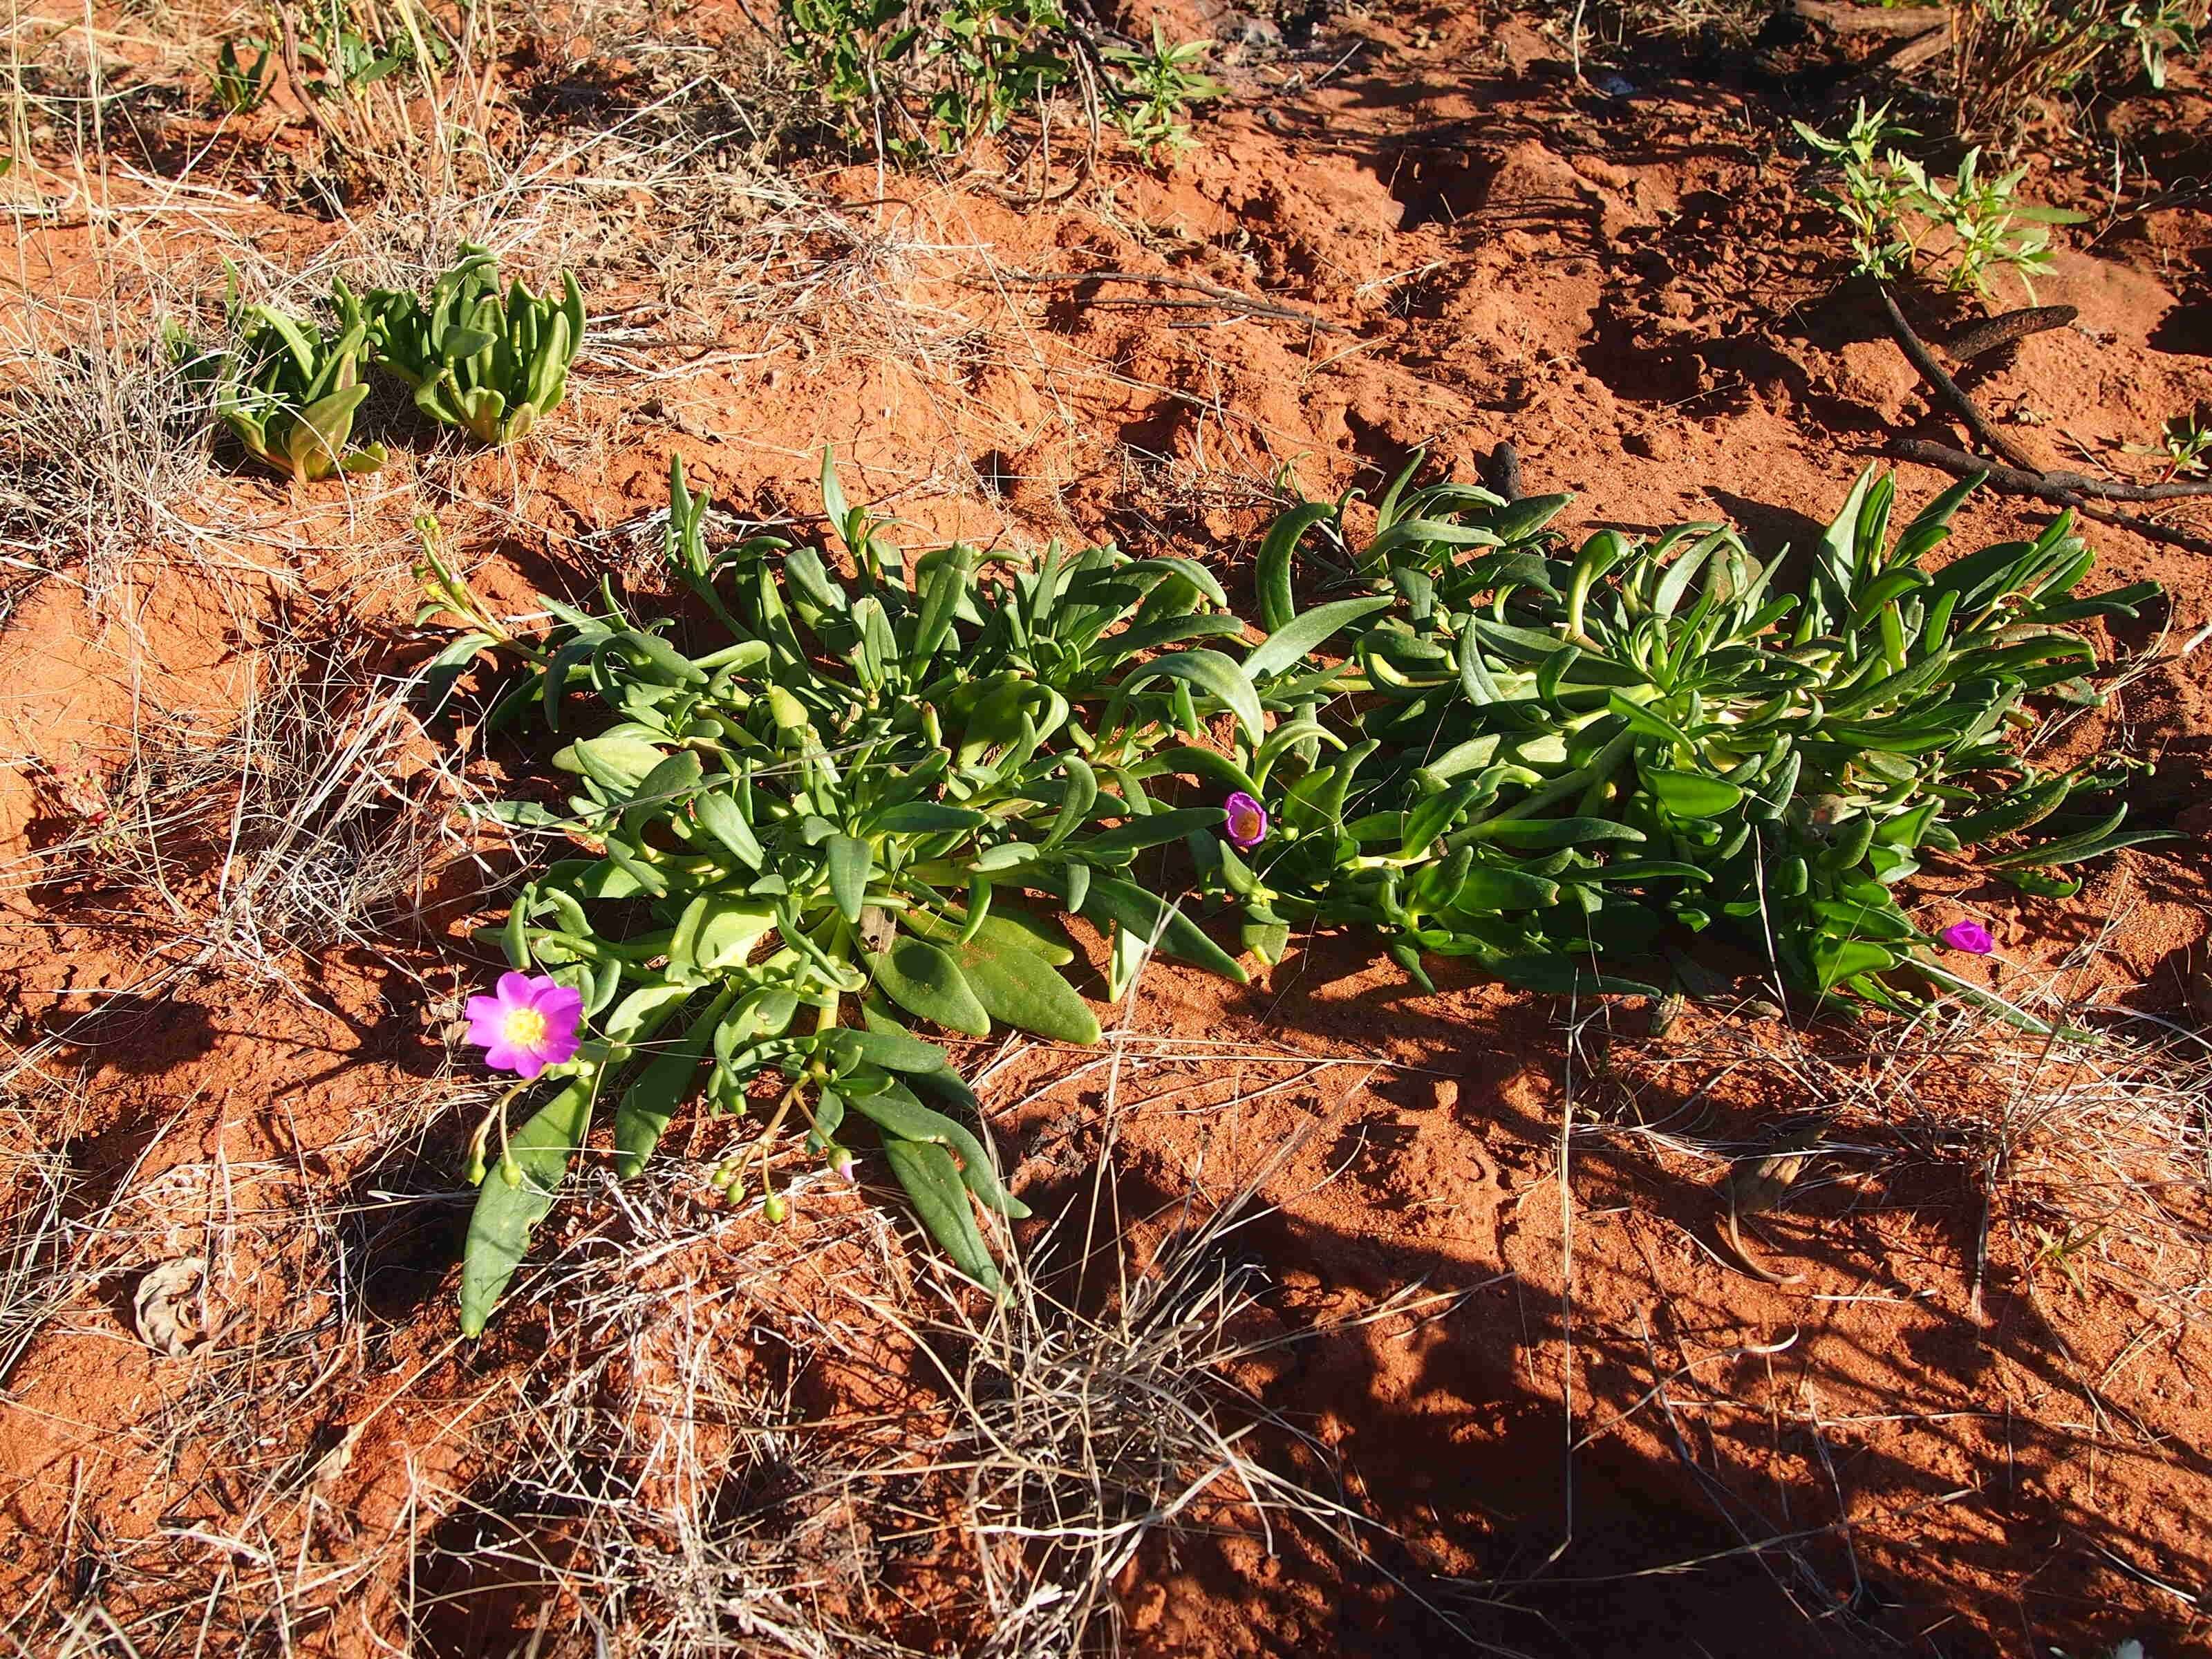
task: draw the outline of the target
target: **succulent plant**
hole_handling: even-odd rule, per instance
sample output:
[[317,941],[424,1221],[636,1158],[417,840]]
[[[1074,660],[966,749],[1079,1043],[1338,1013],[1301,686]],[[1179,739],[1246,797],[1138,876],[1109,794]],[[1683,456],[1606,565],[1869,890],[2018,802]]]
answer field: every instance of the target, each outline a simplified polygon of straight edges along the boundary
[[378,291],[366,301],[375,362],[411,386],[417,408],[438,422],[464,428],[486,445],[503,445],[526,436],[564,399],[569,369],[586,327],[582,297],[572,274],[563,270],[560,299],[533,295],[517,280],[501,295],[496,258],[480,245],[463,244],[460,261],[439,278],[427,303],[410,292]]

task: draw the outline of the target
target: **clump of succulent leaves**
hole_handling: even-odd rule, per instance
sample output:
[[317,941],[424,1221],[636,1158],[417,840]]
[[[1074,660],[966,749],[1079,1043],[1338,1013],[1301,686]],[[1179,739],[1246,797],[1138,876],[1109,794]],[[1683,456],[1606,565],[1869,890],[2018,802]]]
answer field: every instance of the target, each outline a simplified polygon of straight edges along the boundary
[[2094,651],[2076,626],[2095,617],[2130,617],[2160,592],[2154,583],[2076,599],[2094,558],[2065,514],[2032,541],[2006,543],[1925,569],[1972,481],[1944,492],[1891,540],[1894,481],[1863,473],[1814,553],[1801,591],[1777,592],[1778,560],[1763,563],[1724,526],[1684,526],[1649,540],[1601,530],[1570,554],[1547,529],[1568,497],[1511,501],[1454,483],[1407,491],[1411,469],[1379,501],[1376,532],[1355,553],[1340,533],[1340,503],[1298,505],[1277,522],[1257,561],[1261,621],[1284,640],[1304,619],[1291,601],[1292,554],[1316,530],[1314,564],[1333,544],[1339,580],[1371,592],[1363,625],[1334,671],[1284,662],[1280,680],[1255,676],[1262,701],[1320,711],[1239,755],[1236,783],[1264,800],[1271,829],[1261,846],[1202,849],[1205,883],[1235,905],[1256,949],[1278,952],[1291,927],[1359,924],[1376,929],[1406,971],[1425,987],[1425,955],[1472,957],[1494,975],[1534,989],[1656,992],[1690,939],[1711,928],[1735,934],[1805,991],[1908,1006],[1914,975],[1967,989],[1917,947],[1934,945],[1896,898],[1927,856],[2002,841],[1981,866],[2035,893],[2073,891],[2057,869],[2158,834],[2123,828],[2125,805],[2069,810],[2119,781],[2099,763],[2046,775],[2020,751],[2037,693],[2094,703]]
[[427,610],[465,628],[440,665],[451,673],[487,648],[526,669],[493,708],[494,721],[538,720],[562,742],[552,761],[572,781],[564,802],[514,802],[501,815],[565,851],[521,888],[496,939],[515,971],[548,974],[582,993],[589,1036],[550,1102],[510,1128],[503,1100],[481,1139],[481,1193],[467,1241],[462,1293],[465,1326],[480,1330],[585,1137],[595,1103],[611,1102],[617,1175],[635,1173],[685,1102],[760,1122],[714,1176],[726,1193],[759,1189],[771,1219],[787,1206],[787,1130],[803,1129],[805,1152],[842,1171],[872,1142],[957,1268],[987,1287],[999,1280],[973,1205],[1019,1217],[971,1126],[975,1106],[945,1049],[909,1032],[910,1020],[973,1038],[1006,1026],[1067,1044],[1097,1040],[1097,1016],[1061,971],[1074,957],[1054,914],[1081,914],[1107,935],[1114,996],[1155,949],[1242,981],[1241,966],[1157,890],[1163,850],[1221,824],[1222,806],[1157,799],[1218,719],[1261,744],[1263,714],[1253,680],[1273,669],[1266,644],[1250,652],[1213,576],[1185,558],[1134,559],[1108,545],[1012,564],[957,544],[907,556],[884,523],[847,504],[825,465],[824,501],[842,561],[765,534],[710,543],[707,499],[689,490],[675,465],[666,546],[670,570],[714,621],[704,641],[635,616],[605,587],[590,612],[548,599],[551,631],[524,639],[489,613],[426,536]]
[[340,473],[374,472],[386,459],[381,445],[351,447],[355,416],[369,390],[362,373],[368,357],[368,325],[362,304],[341,285],[332,295],[336,322],[327,327],[266,305],[228,306],[235,348],[203,350],[174,323],[165,325],[166,340],[182,372],[202,392],[212,413],[234,433],[251,456],[290,480],[313,482]]
[[[1340,501],[1294,506],[1259,550],[1257,645],[1202,565],[1099,547],[1015,560],[953,544],[911,557],[823,471],[833,555],[765,534],[710,541],[708,504],[673,468],[666,559],[712,623],[705,638],[635,614],[604,584],[593,611],[544,600],[551,630],[524,638],[489,613],[426,536],[427,608],[465,629],[435,666],[447,683],[487,649],[525,670],[493,704],[491,723],[543,722],[572,787],[563,802],[510,802],[500,816],[557,847],[492,933],[516,973],[548,975],[581,994],[589,1036],[534,1115],[511,1127],[512,1091],[481,1129],[463,1286],[464,1327],[480,1331],[586,1136],[596,1104],[611,1102],[616,1174],[635,1174],[686,1102],[761,1121],[713,1179],[785,1213],[791,1133],[838,1172],[872,1146],[958,1269],[987,1287],[998,1277],[975,1208],[1023,1214],[995,1176],[951,1055],[909,1023],[976,1038],[1004,1025],[1071,1044],[1099,1036],[1056,918],[1079,914],[1105,934],[1110,998],[1157,950],[1242,981],[1244,969],[1177,902],[1209,900],[1235,914],[1248,951],[1276,961],[1294,930],[1362,926],[1425,988],[1425,958],[1455,956],[1532,989],[1649,994],[1692,972],[1686,948],[1708,930],[1735,934],[1809,994],[1906,1008],[1928,981],[1976,994],[1937,963],[1896,892],[1928,857],[2002,842],[1981,866],[2041,894],[2071,890],[2058,868],[2147,837],[2113,810],[2074,811],[2118,778],[2097,765],[2045,775],[2021,751],[2033,696],[2096,701],[2085,621],[2133,615],[2154,585],[2074,599],[2093,560],[2065,515],[2039,536],[1923,568],[1971,484],[1948,490],[1892,538],[1893,480],[1863,475],[1793,592],[1725,526],[1686,526],[1647,541],[1603,530],[1570,553],[1548,527],[1568,497],[1514,501],[1451,482],[1410,489],[1419,459],[1377,502],[1375,532],[1352,547]],[[1292,582],[1299,556],[1345,592],[1300,609]]]
[[365,301],[376,362],[412,387],[416,408],[439,423],[461,428],[487,445],[501,446],[525,436],[561,404],[586,323],[581,295],[572,273],[562,271],[560,297],[534,295],[517,279],[502,294],[495,257],[483,246],[464,243],[459,261],[439,278],[427,301],[409,291],[377,291]]

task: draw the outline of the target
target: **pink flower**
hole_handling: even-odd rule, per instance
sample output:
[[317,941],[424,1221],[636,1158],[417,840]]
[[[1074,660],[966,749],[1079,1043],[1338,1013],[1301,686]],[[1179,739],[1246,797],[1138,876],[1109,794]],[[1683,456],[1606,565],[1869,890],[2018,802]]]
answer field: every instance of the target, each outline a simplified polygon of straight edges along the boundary
[[1239,848],[1248,849],[1255,845],[1265,836],[1268,824],[1267,815],[1263,806],[1251,794],[1237,790],[1228,796],[1224,804],[1227,838]]
[[467,1004],[468,1042],[484,1047],[486,1063],[494,1068],[514,1071],[526,1080],[537,1078],[547,1066],[570,1060],[580,1048],[578,1031],[582,1012],[582,994],[558,983],[551,976],[507,972],[498,980],[495,996],[471,996]]
[[1990,954],[1994,948],[1994,940],[1990,933],[1979,924],[1971,921],[1960,921],[1940,930],[1938,937],[1948,948],[1976,955]]

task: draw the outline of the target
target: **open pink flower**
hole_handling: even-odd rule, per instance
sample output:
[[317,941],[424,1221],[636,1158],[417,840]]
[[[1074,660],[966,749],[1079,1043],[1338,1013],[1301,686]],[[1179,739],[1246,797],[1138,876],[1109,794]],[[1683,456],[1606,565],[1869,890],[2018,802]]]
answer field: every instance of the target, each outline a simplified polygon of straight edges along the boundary
[[1948,948],[1976,955],[1990,954],[1994,948],[1994,939],[1984,927],[1972,921],[1960,921],[1940,930],[1938,937]]
[[1268,824],[1267,814],[1261,803],[1247,792],[1238,791],[1231,793],[1224,803],[1227,838],[1239,848],[1248,849],[1255,845],[1265,836]]
[[486,1064],[495,1069],[512,1070],[526,1079],[536,1079],[549,1066],[568,1060],[579,1049],[583,996],[579,991],[559,984],[551,976],[508,972],[499,978],[494,996],[471,996],[467,1004],[468,1042],[484,1047]]

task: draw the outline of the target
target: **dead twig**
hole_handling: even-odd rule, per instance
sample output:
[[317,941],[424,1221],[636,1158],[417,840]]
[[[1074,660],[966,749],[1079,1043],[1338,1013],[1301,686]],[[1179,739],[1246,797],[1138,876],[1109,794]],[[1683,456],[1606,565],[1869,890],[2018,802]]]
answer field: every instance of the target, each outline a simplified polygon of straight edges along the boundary
[[1968,393],[1960,388],[1911,326],[1886,284],[1876,283],[1875,289],[1885,312],[1894,340],[1929,387],[1952,408],[1981,443],[2013,466],[2031,473],[2040,473],[2034,462],[1990,421]]
[[1315,313],[1195,278],[1170,275],[1114,270],[1043,273],[1005,270],[994,273],[996,281],[1036,285],[1122,283],[1194,292],[1224,307],[1243,311],[1250,315],[1297,323],[1322,332],[1340,333],[1348,331],[1345,325]]
[[[1892,441],[1891,451],[1897,458],[1940,468],[1960,477],[1983,476],[1993,488],[2006,493],[2032,497],[2076,510],[2091,518],[2121,527],[2149,539],[2197,553],[2212,556],[2212,539],[2132,514],[2120,513],[2088,498],[2088,493],[2057,480],[2079,475],[2048,475],[2007,465],[1930,441],[1902,436]],[[2145,486],[2142,489],[2166,489],[2169,486]]]

